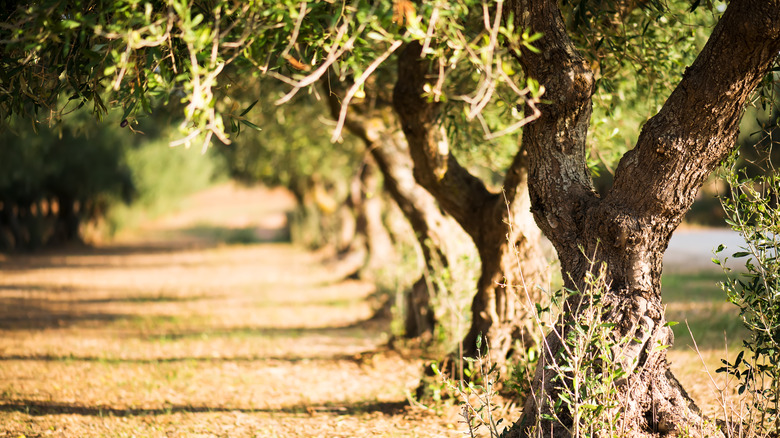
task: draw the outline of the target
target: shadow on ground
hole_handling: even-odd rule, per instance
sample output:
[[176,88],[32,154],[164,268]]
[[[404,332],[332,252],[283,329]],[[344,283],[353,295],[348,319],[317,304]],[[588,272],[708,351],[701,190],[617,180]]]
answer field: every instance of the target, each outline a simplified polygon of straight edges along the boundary
[[27,400],[17,400],[10,402],[0,402],[0,412],[18,412],[33,416],[62,415],[72,414],[84,416],[112,416],[116,417],[169,415],[176,413],[208,413],[212,412],[273,413],[303,414],[324,413],[336,415],[354,415],[364,413],[380,413],[388,415],[399,415],[408,408],[408,402],[375,402],[317,406],[297,405],[275,409],[204,406],[187,406],[173,405],[157,409],[153,408],[149,409],[141,408],[122,409],[103,406],[89,406],[72,403],[46,402]]
[[234,228],[207,224],[205,225],[198,225],[179,230],[176,232],[184,235],[199,239],[204,239],[222,244],[242,244],[265,243],[275,243],[290,242],[290,231],[286,228],[246,227]]
[[58,355],[10,355],[0,356],[0,362],[14,361],[45,362],[89,362],[109,364],[155,364],[188,362],[198,362],[211,363],[226,362],[291,363],[324,362],[351,362],[362,365],[368,362],[376,355],[386,353],[382,350],[360,352],[355,354],[343,354],[299,357],[286,355],[282,356],[257,355],[213,357],[209,356],[203,357],[194,356],[190,357],[137,358],[117,358],[94,356]]

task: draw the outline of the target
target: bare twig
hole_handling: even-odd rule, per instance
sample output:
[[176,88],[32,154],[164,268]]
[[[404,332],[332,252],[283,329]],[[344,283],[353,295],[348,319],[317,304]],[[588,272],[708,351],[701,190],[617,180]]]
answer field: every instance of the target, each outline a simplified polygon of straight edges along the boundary
[[300,5],[299,17],[298,17],[288,44],[283,51],[281,57],[286,58],[297,40],[298,35],[302,23],[307,11],[307,1],[302,1]]
[[336,128],[331,139],[333,142],[337,141],[341,134],[347,115],[349,103],[361,86],[374,70],[392,54],[397,48],[401,46],[402,41],[398,40],[393,42],[389,48],[369,65],[348,91],[342,103],[338,121]]
[[[367,23],[363,22],[353,33],[343,45],[333,44],[323,64],[313,72],[296,83],[291,91],[274,103],[280,105],[286,103],[296,95],[299,90],[316,82],[340,56],[348,50],[352,49],[354,43],[365,27]],[[339,41],[346,34],[350,23],[354,20],[354,12],[351,17],[344,22],[340,27],[334,41]],[[372,6],[372,13],[375,6]]]

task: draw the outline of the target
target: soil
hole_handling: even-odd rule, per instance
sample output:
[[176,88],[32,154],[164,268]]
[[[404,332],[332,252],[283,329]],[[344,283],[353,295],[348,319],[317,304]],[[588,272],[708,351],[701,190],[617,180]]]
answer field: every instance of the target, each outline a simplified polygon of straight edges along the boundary
[[[462,436],[456,406],[444,405],[432,410],[409,404],[408,395],[418,384],[422,361],[387,349],[387,325],[364,322],[373,314],[374,285],[346,278],[356,267],[348,261],[337,262],[326,252],[312,253],[282,241],[287,211],[293,202],[285,192],[222,186],[192,198],[183,211],[152,222],[110,244],[57,250],[31,255],[0,256],[0,437],[84,437],[88,436],[203,437],[434,437]],[[251,241],[247,244],[224,244],[225,241]]]

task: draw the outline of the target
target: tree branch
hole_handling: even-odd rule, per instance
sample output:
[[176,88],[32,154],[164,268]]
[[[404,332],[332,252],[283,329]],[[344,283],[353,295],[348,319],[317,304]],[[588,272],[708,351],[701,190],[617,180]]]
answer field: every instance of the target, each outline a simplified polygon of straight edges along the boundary
[[[656,222],[661,217],[671,217],[671,226],[676,227],[692,203],[700,185],[734,148],[743,109],[751,94],[765,76],[780,51],[780,0],[742,0],[731,2],[696,61],[686,69],[682,79],[659,113],[645,124],[635,149],[627,153],[617,166],[614,187],[605,199],[610,206],[620,202],[622,210],[645,212],[645,221]],[[644,196],[626,196],[627,192]]]
[[419,183],[435,196],[444,210],[454,217],[473,239],[478,235],[480,224],[475,218],[474,213],[483,209],[486,202],[495,201],[496,195],[488,191],[482,181],[465,170],[450,153],[446,136],[437,120],[439,103],[428,101],[423,95],[424,87],[427,82],[430,69],[426,61],[420,57],[421,49],[419,43],[414,42],[406,46],[399,56],[398,78],[393,95],[393,103],[400,120],[409,145],[411,155],[415,165],[415,176]]
[[322,82],[330,111],[334,118],[339,117],[345,107],[349,109],[345,115],[345,127],[364,142],[384,177],[384,187],[396,203],[412,226],[417,236],[425,260],[431,273],[435,268],[449,266],[449,258],[454,228],[459,226],[441,211],[434,197],[424,188],[416,182],[412,172],[413,164],[409,154],[405,138],[398,128],[396,118],[384,88],[371,80],[366,86],[368,99],[359,103],[348,104],[341,99],[347,93],[345,84],[338,83],[334,84],[324,80]]
[[[579,254],[574,236],[579,235],[588,209],[598,203],[586,161],[586,139],[591,113],[591,97],[594,91],[594,77],[586,62],[577,52],[566,32],[565,24],[556,0],[513,0],[507,3],[515,18],[515,27],[534,33],[539,32],[544,36],[533,44],[539,51],[521,48],[519,60],[527,77],[537,80],[545,89],[546,101],[538,106],[541,113],[538,118],[524,127],[522,142],[528,155],[529,169],[529,188],[534,216],[538,225],[551,240],[560,254]],[[561,261],[564,271],[575,272],[571,263],[586,263],[586,260],[565,260],[565,255]],[[526,107],[527,115],[532,109]]]

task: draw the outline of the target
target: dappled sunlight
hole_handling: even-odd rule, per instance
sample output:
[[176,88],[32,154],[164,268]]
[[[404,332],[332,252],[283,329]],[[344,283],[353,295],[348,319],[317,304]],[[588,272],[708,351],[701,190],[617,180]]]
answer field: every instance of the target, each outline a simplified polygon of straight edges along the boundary
[[[383,346],[389,340],[384,326],[366,323],[376,308],[374,284],[344,278],[355,270],[354,261],[335,259],[326,252],[309,252],[286,243],[244,243],[233,245],[172,232],[173,240],[160,240],[159,227],[147,224],[136,242],[128,237],[115,246],[58,250],[0,260],[0,394],[0,418],[3,424],[21,430],[26,423],[34,430],[55,430],[72,436],[124,431],[143,435],[161,426],[194,431],[208,430],[207,424],[224,424],[225,416],[213,422],[216,412],[237,419],[224,429],[242,435],[267,430],[317,430],[317,423],[350,414],[353,433],[368,428],[399,428],[413,420],[416,429],[425,426],[433,436],[442,436],[448,420],[421,416],[406,407],[407,393],[418,383],[421,360],[403,358]],[[176,220],[158,220],[169,231],[189,224],[187,216],[216,208],[213,194],[190,199],[193,210],[176,213]],[[250,199],[245,192],[235,188],[217,190],[221,202],[228,202],[233,190],[240,205]],[[221,227],[220,220],[233,220],[231,214],[208,217],[210,226]],[[252,200],[267,193],[253,188]],[[266,204],[265,211],[277,211],[280,207]],[[380,421],[374,426],[366,425],[367,418]]]

